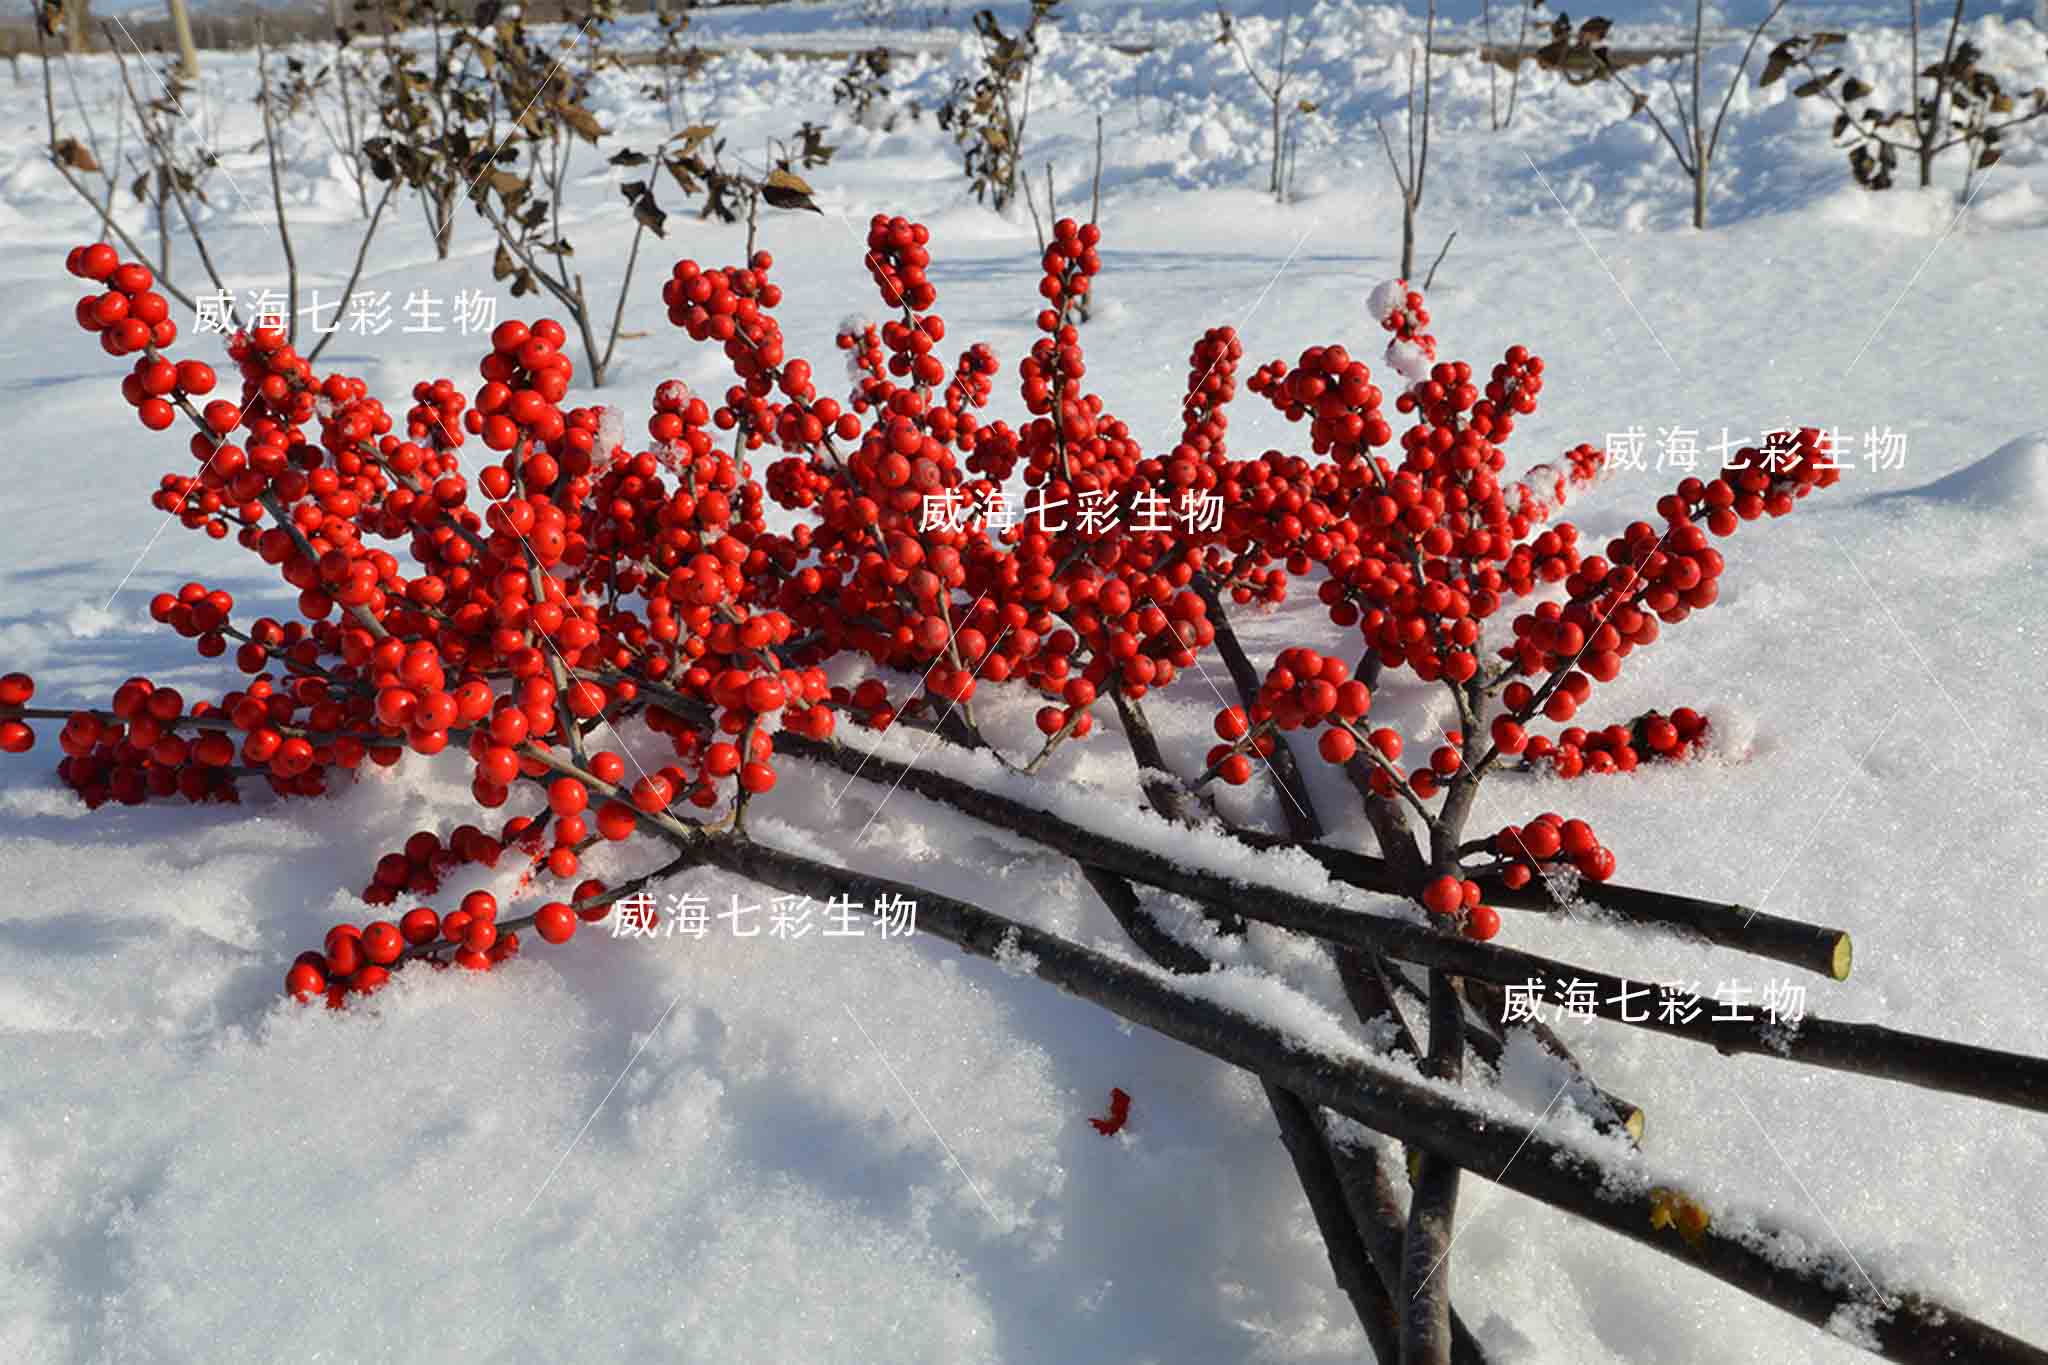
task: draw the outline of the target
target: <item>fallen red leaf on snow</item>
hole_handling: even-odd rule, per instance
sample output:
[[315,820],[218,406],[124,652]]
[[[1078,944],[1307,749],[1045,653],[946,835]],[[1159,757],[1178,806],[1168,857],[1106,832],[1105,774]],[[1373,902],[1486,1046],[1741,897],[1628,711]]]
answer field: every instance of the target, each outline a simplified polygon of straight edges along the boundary
[[1099,1133],[1105,1136],[1113,1135],[1123,1128],[1128,1118],[1131,1102],[1130,1095],[1118,1087],[1111,1090],[1109,1115],[1105,1118],[1090,1118],[1090,1122]]

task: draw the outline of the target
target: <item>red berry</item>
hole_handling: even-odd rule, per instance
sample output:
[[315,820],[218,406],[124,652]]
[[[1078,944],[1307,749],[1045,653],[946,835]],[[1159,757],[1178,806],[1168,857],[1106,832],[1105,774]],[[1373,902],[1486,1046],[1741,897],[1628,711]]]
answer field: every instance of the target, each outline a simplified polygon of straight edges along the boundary
[[1556,856],[1561,847],[1561,840],[1556,827],[1548,822],[1536,822],[1523,827],[1513,846],[1513,851],[1524,854],[1535,861],[1542,862]]
[[398,926],[385,921],[376,921],[365,927],[361,936],[365,954],[373,965],[386,966],[397,961],[405,946],[405,941]]
[[289,970],[286,979],[286,991],[302,1003],[324,993],[327,988],[327,978],[320,969],[302,960]]
[[325,952],[330,975],[343,977],[350,976],[366,962],[361,940],[352,933],[345,937],[330,933]]
[[477,778],[496,788],[507,788],[518,777],[518,756],[511,748],[500,745],[493,745],[485,750],[477,762]]
[[548,791],[548,805],[557,816],[574,816],[586,809],[588,802],[588,791],[583,782],[573,777],[563,776],[555,779],[550,785]]
[[608,841],[616,842],[627,838],[637,826],[632,807],[613,799],[600,806],[597,817],[598,832]]
[[88,279],[104,281],[114,274],[119,265],[118,252],[104,241],[84,247],[80,255],[79,274]]
[[578,918],[569,905],[561,902],[548,902],[536,913],[535,927],[545,941],[554,944],[564,943],[573,936],[578,924]]

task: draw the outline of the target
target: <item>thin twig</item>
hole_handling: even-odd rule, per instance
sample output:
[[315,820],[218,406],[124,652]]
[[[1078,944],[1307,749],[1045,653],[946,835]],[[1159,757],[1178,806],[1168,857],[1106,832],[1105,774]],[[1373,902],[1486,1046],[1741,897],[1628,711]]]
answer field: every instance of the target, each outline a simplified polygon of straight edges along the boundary
[[1045,231],[1037,210],[1029,178],[1027,175],[1022,181],[1020,187],[1032,221],[1040,255],[1043,256],[1047,246]]
[[[56,150],[58,142],[53,86],[47,50],[47,37],[38,21],[34,26],[37,34],[38,50],[42,63],[48,138],[47,153],[49,162],[70,187],[92,208],[106,230],[112,233],[134,258],[147,260],[148,254],[113,217],[110,205],[103,207],[98,198],[81,183]],[[196,302],[168,280],[158,279],[154,286],[190,310],[196,311]]]
[[267,74],[267,52],[260,23],[256,29],[259,60],[259,100],[262,111],[266,151],[277,226],[287,270],[287,341],[295,346],[299,309],[299,277],[296,256],[289,230],[282,191],[275,126]]
[[[363,270],[371,243],[385,209],[398,187],[399,181],[395,178],[386,183],[360,241],[352,270],[341,292],[341,306],[346,307]],[[338,327],[323,334],[306,358],[309,364],[316,360],[332,338],[339,331]]]
[[1457,235],[1454,229],[1448,236],[1429,270],[1424,281],[1423,290],[1426,294],[1432,288],[1437,269],[1441,265]]

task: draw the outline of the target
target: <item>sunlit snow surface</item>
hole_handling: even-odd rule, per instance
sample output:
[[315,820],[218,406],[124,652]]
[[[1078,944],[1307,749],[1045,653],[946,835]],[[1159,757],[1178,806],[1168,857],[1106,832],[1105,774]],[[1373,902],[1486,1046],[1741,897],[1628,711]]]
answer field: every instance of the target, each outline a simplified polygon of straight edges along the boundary
[[[823,939],[612,940],[595,931],[482,979],[415,972],[344,1018],[279,1002],[283,967],[335,920],[368,917],[351,893],[409,832],[472,818],[463,762],[410,763],[321,802],[85,812],[55,783],[51,742],[0,769],[0,1357],[10,1361],[1340,1361],[1364,1353],[1254,1081],[933,940]],[[1488,366],[1517,341],[1545,357],[1543,405],[1508,445],[1515,468],[1642,430],[1643,467],[1617,469],[1569,513],[1601,544],[1678,481],[1657,456],[1674,432],[1751,438],[1786,419],[1838,429],[1851,471],[1788,518],[1733,537],[1721,602],[1637,658],[1588,713],[1602,723],[1681,704],[1707,710],[1721,738],[1709,760],[1625,781],[1490,781],[1474,821],[1480,831],[1554,808],[1592,820],[1629,882],[1736,900],[1853,932],[1851,981],[1804,980],[1809,1011],[2038,1053],[2048,995],[2041,937],[2048,536],[2039,284],[2048,202],[2039,133],[2018,133],[1959,221],[1954,166],[1935,193],[1855,191],[1819,107],[1745,87],[1731,104],[1708,234],[1655,136],[1612,92],[1524,77],[1511,130],[1490,131],[1488,70],[1462,59],[1440,68],[1422,255],[1458,231],[1428,303],[1442,355]],[[1328,340],[1380,355],[1366,294],[1395,272],[1400,214],[1372,121],[1397,118],[1415,20],[1393,9],[1319,6],[1303,15],[1297,203],[1265,198],[1265,112],[1201,10],[1091,9],[1088,25],[1148,34],[1143,57],[1074,31],[1050,39],[1027,159],[1054,163],[1062,209],[1084,204],[1097,112],[1105,118],[1104,273],[1087,341],[1090,382],[1153,450],[1171,443],[1191,344],[1208,325],[1237,325],[1251,365]],[[2048,1341],[2037,1233],[2048,1213],[2048,1119],[1859,1078],[1712,1052],[1603,1024],[1563,1028],[1601,1083],[1647,1110],[1649,1154],[1714,1201],[1753,1208],[1890,1284],[1920,1285],[2019,1336]],[[0,665],[36,673],[42,702],[98,703],[135,671],[215,696],[234,678],[146,619],[149,594],[197,578],[280,615],[291,593],[235,549],[163,525],[147,498],[162,470],[191,468],[180,439],[143,433],[116,393],[121,369],[74,327],[62,256],[91,220],[37,153],[40,132],[0,143],[0,278],[6,282]],[[1450,1269],[1460,1309],[1505,1362],[1846,1362],[1860,1352],[1697,1274],[1474,1179]],[[826,365],[838,320],[880,310],[856,253],[868,214],[901,210],[931,224],[948,341],[990,340],[1004,359],[995,409],[1015,420],[1013,377],[1036,307],[1032,226],[975,206],[930,115],[889,132],[834,124],[835,160],[810,175],[826,213],[766,219],[791,347]],[[758,810],[761,837],[961,897],[1114,952],[1128,949],[1071,864],[900,791],[791,766]],[[439,263],[411,204],[398,203],[362,287],[393,295],[386,334],[338,336],[323,359],[397,404],[421,376],[475,382],[476,339],[406,330],[405,297],[489,287],[490,243],[469,218]],[[194,117],[217,130],[208,240],[236,290],[281,285],[245,58],[210,58]],[[677,215],[641,261],[612,385],[574,398],[619,404],[630,436],[663,378],[722,392],[717,356],[668,329],[655,290],[670,259],[736,260],[740,233]],[[1504,940],[1561,958],[1755,998],[1787,969],[1602,924],[1510,916]],[[826,65],[735,53],[711,64],[676,117],[717,120],[740,148],[833,113]],[[1311,945],[1255,930],[1213,988],[1309,1037],[1358,1037]],[[355,250],[354,194],[310,123],[288,131],[286,193],[307,285],[338,291]],[[1063,809],[1152,844],[1123,746],[1103,735],[1053,764]],[[631,225],[603,157],[582,150],[568,235],[607,311]],[[1147,704],[1172,761],[1195,772],[1226,677],[1214,662]],[[857,10],[789,8],[700,20],[708,38],[863,41]],[[1261,660],[1291,642],[1351,648],[1316,612],[1311,589],[1237,625]],[[617,145],[652,147],[663,105],[615,72],[595,102]],[[1984,23],[1986,62],[2028,87],[2048,78],[2032,25]],[[1895,91],[1907,67],[1904,35],[1860,28],[1840,62]],[[933,107],[962,67],[947,41],[898,65],[898,96]],[[1419,740],[1447,720],[1435,695],[1396,680],[1373,707]],[[1296,448],[1300,434],[1246,396],[1233,411],[1233,449]],[[1347,785],[1310,757],[1308,779],[1343,841],[1368,841]],[[1556,1086],[1541,1060],[1512,1049],[1503,1089],[1532,1120]],[[989,691],[981,718],[1015,752],[1032,740],[1033,699]],[[96,58],[76,67],[102,139],[113,136],[115,72]],[[771,893],[705,873],[663,887],[722,908]],[[34,62],[0,96],[8,127],[40,127]],[[1088,1127],[1116,1085],[1135,1097],[1128,1128],[1108,1139]],[[1276,798],[1259,787],[1226,796],[1231,813],[1278,827]],[[645,851],[595,856],[600,875],[644,870]],[[512,892],[512,864],[448,884]],[[1269,859],[1260,874],[1316,887],[1303,867]],[[197,289],[201,268],[181,240],[173,278]]]

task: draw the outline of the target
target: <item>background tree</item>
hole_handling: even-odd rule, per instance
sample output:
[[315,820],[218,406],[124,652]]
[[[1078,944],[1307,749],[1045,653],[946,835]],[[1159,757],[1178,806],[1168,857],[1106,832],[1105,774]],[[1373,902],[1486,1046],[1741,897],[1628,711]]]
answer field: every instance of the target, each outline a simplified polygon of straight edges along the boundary
[[179,55],[179,76],[188,81],[197,80],[199,75],[199,61],[188,10],[187,0],[168,0],[170,17]]
[[[2003,134],[2048,112],[2048,88],[2013,93],[1998,76],[1979,67],[1982,52],[1961,33],[1966,0],[1954,4],[1941,60],[1923,68],[1920,62],[1920,27],[1917,0],[1909,3],[1912,58],[1906,105],[1888,110],[1868,101],[1874,86],[1835,67],[1823,72],[1813,58],[1843,41],[1842,34],[1826,32],[1790,37],[1772,52],[1759,78],[1759,86],[1772,84],[1795,65],[1810,77],[1792,90],[1797,98],[1823,97],[1837,109],[1832,135],[1847,151],[1851,171],[1860,186],[1874,190],[1892,187],[1900,152],[1915,158],[1920,188],[1930,188],[1935,158],[1958,145],[1967,149],[1963,199],[1969,200],[1976,175],[2001,159]],[[1852,106],[1865,104],[1859,115]]]
[[1022,145],[1030,114],[1033,70],[1039,51],[1040,27],[1056,13],[1059,0],[1032,0],[1031,15],[1026,27],[1014,34],[1005,33],[993,12],[984,8],[972,20],[980,41],[983,67],[979,75],[960,77],[936,115],[940,127],[953,133],[963,153],[963,169],[974,188],[976,200],[989,202],[1000,213],[1017,195],[1022,163]]
[[1539,59],[1557,67],[1569,83],[1584,84],[1596,79],[1612,80],[1631,100],[1630,115],[1646,114],[1692,186],[1692,222],[1695,229],[1705,230],[1709,219],[1708,197],[1713,163],[1732,98],[1763,34],[1784,7],[1786,0],[1777,0],[1753,31],[1710,124],[1706,123],[1703,72],[1706,47],[1706,0],[1696,0],[1690,46],[1690,88],[1682,93],[1675,77],[1666,77],[1670,122],[1659,114],[1654,97],[1633,85],[1613,63],[1606,41],[1612,22],[1602,17],[1589,18],[1574,30],[1567,14],[1560,14],[1553,24],[1551,41],[1539,52]]
[[[1263,74],[1247,48],[1229,10],[1219,5],[1218,12],[1221,28],[1218,42],[1230,45],[1236,53],[1247,75],[1270,106],[1271,170],[1269,189],[1276,200],[1284,201],[1286,193],[1283,165],[1284,127],[1287,89],[1295,73],[1290,54],[1290,40],[1294,11],[1291,5],[1282,20],[1271,72]],[[1299,107],[1305,112],[1314,107],[1303,101]]]
[[1414,278],[1416,217],[1424,190],[1429,151],[1434,21],[1436,16],[1436,0],[1428,0],[1420,64],[1422,76],[1419,127],[1416,106],[1416,55],[1412,48],[1407,53],[1409,80],[1404,110],[1405,162],[1397,158],[1382,121],[1376,119],[1376,126],[1402,198],[1402,242],[1400,276],[1404,281]]

